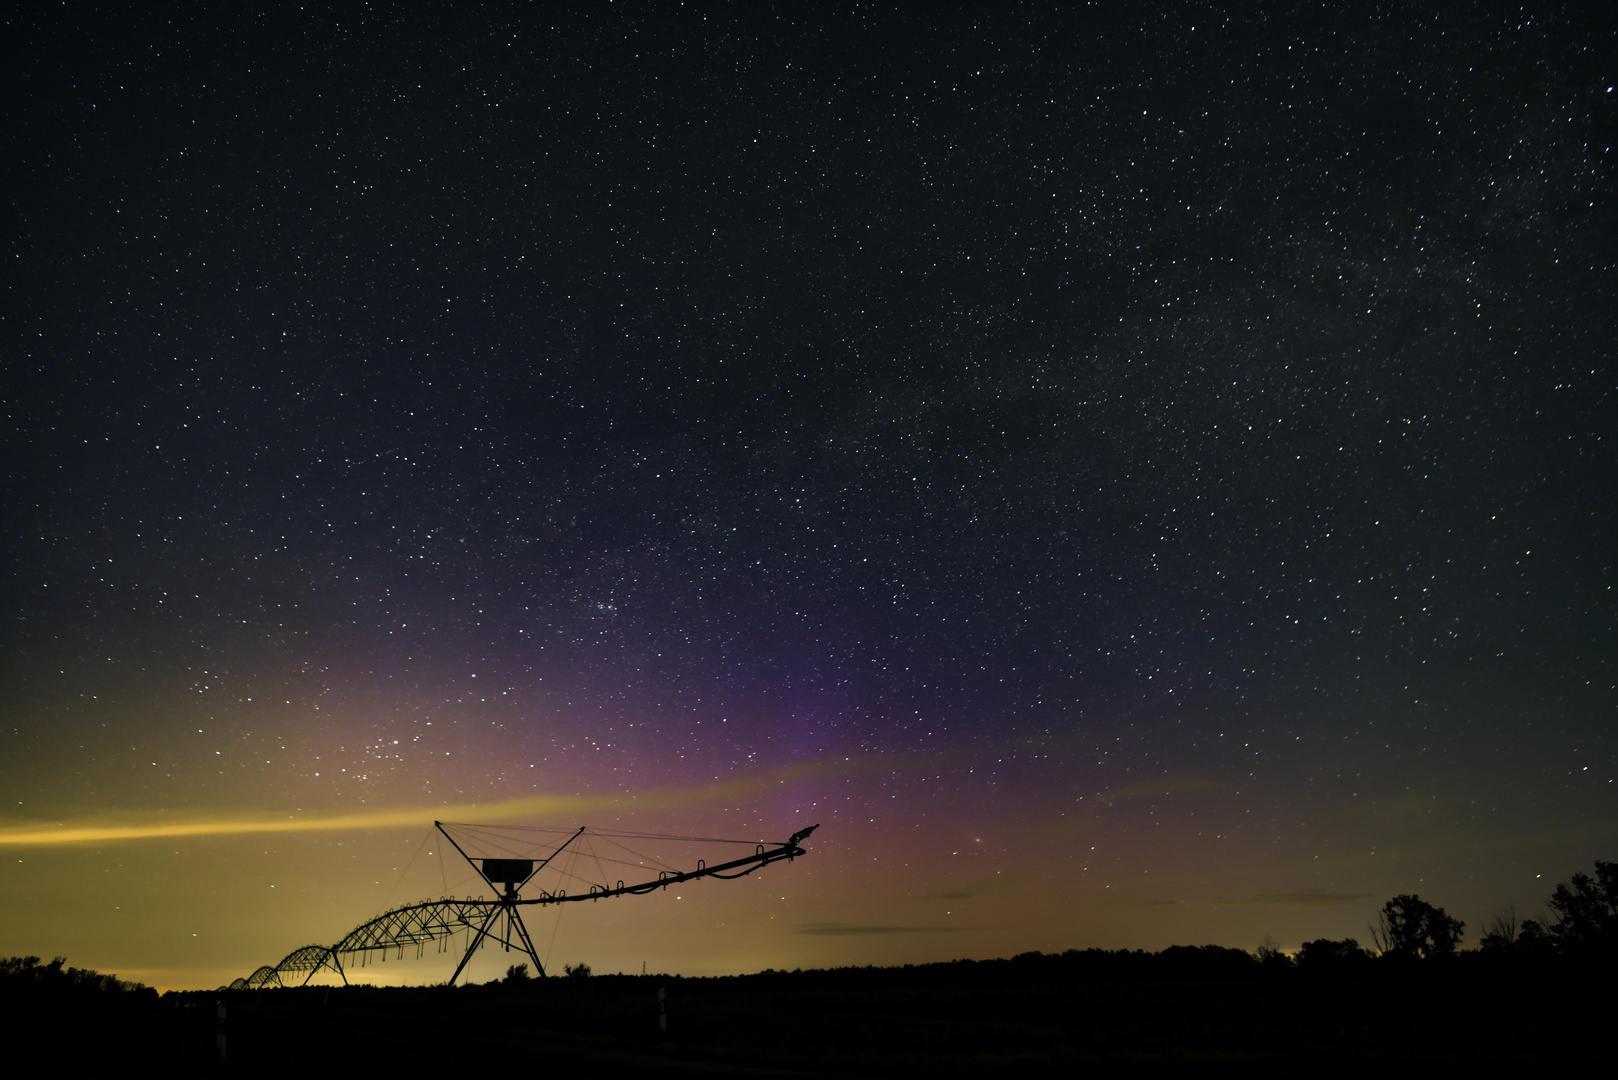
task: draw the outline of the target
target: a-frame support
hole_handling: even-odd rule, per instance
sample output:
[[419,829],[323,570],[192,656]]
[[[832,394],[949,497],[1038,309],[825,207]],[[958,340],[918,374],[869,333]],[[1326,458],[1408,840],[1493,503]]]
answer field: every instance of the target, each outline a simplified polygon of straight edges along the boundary
[[347,978],[336,949],[332,948],[328,950],[321,963],[310,969],[301,985],[307,985],[314,975],[318,973],[322,967],[329,966],[339,974],[345,987],[349,985]]
[[[466,952],[448,983],[453,986],[485,938],[495,938],[492,930],[503,916],[505,923],[505,932],[499,939],[507,951],[514,949],[529,956],[539,977],[546,974],[519,911],[520,889],[585,831],[581,828],[537,866],[533,866],[521,882],[506,881],[504,890],[486,873],[486,869],[464,851],[443,826],[442,822],[434,821],[435,826],[455,849],[494,890],[499,902],[497,907],[492,908],[482,924],[471,937]],[[518,940],[513,943],[513,932]]]

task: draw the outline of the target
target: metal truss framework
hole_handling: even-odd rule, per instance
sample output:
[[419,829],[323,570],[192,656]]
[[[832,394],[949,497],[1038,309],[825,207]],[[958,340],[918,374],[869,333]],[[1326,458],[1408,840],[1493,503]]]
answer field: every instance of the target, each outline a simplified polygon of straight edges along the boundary
[[348,984],[342,958],[363,963],[373,954],[396,952],[400,958],[411,948],[419,958],[432,943],[443,953],[454,934],[468,933],[467,949],[449,982],[453,985],[479,947],[490,940],[529,956],[540,976],[546,974],[520,915],[521,907],[599,900],[628,895],[641,895],[700,878],[735,879],[767,865],[807,854],[800,844],[819,826],[809,826],[778,845],[758,844],[753,854],[709,867],[702,860],[690,871],[660,871],[656,879],[627,885],[621,880],[613,887],[591,885],[588,892],[568,895],[564,889],[523,898],[519,890],[585,831],[582,827],[535,868],[530,860],[475,859],[462,850],[440,822],[433,824],[496,892],[495,900],[443,898],[406,905],[390,910],[360,925],[333,946],[308,945],[293,951],[276,965],[259,967],[252,975],[232,981],[226,989],[255,989],[306,984],[317,972],[328,967]]

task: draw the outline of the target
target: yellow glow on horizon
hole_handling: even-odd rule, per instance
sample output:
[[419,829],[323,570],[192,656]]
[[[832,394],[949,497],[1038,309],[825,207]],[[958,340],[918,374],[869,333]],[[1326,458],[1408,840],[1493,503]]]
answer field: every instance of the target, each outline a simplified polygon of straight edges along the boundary
[[[34,822],[0,825],[0,846],[58,846],[163,838],[265,833],[294,833],[417,827],[425,821],[440,820],[550,818],[615,809],[661,809],[739,799],[791,781],[870,770],[868,764],[845,758],[815,760],[771,771],[759,776],[718,782],[696,787],[664,787],[640,793],[559,796],[533,795],[499,802],[393,808],[347,813],[326,812],[303,816],[270,817],[263,814],[185,817],[156,813],[93,817],[54,823]],[[901,765],[896,754],[892,765]]]

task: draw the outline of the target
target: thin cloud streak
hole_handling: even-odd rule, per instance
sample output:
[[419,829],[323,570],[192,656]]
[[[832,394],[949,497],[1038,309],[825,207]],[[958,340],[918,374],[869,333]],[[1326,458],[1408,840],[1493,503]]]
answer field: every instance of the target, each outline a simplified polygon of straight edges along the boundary
[[532,796],[493,803],[406,807],[350,813],[329,813],[301,816],[238,815],[188,818],[156,814],[93,818],[57,823],[22,823],[0,826],[0,846],[60,846],[165,838],[342,831],[420,827],[424,821],[482,819],[486,821],[552,819],[607,810],[676,808],[733,800],[796,781],[849,773],[872,771],[868,762],[839,758],[818,760],[778,769],[763,775],[688,788],[673,787],[610,795]]

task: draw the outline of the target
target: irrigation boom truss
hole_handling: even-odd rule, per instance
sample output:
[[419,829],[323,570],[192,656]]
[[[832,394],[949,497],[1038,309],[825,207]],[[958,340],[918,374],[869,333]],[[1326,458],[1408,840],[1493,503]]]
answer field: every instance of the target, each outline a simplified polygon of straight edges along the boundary
[[449,982],[455,983],[480,945],[490,940],[529,956],[540,976],[546,974],[521,916],[521,907],[599,900],[628,895],[640,895],[701,878],[735,879],[778,861],[791,860],[807,853],[800,845],[819,825],[812,825],[793,834],[785,843],[758,844],[752,854],[710,866],[700,859],[693,870],[660,870],[656,879],[627,884],[620,880],[613,886],[591,884],[587,892],[568,895],[565,889],[537,890],[537,895],[522,897],[521,890],[587,830],[581,828],[542,860],[472,857],[456,841],[439,821],[433,825],[496,893],[494,900],[448,897],[397,907],[360,925],[333,946],[309,945],[295,950],[275,966],[262,966],[250,976],[233,981],[229,990],[291,985],[288,977],[303,974],[302,984],[327,967],[348,983],[341,956],[364,958],[373,953],[403,952],[410,947],[420,956],[428,944],[438,943],[441,952],[452,936],[465,932],[470,936],[465,952]]

